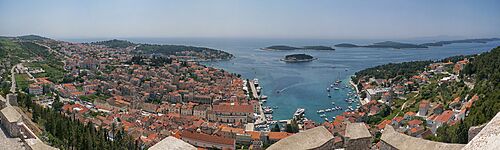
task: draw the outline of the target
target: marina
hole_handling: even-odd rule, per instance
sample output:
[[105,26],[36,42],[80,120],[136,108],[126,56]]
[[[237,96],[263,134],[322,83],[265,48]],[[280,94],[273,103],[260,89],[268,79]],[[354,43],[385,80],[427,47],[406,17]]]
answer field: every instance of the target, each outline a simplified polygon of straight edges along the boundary
[[[235,55],[235,58],[229,61],[208,62],[204,62],[205,65],[226,70],[226,71],[239,74],[244,78],[250,79],[257,78],[263,95],[267,95],[265,106],[279,106],[279,109],[273,109],[273,120],[283,120],[290,119],[298,107],[306,110],[307,118],[316,122],[322,122],[325,120],[316,113],[319,110],[333,107],[330,102],[334,101],[336,106],[340,106],[344,109],[340,111],[332,111],[327,114],[329,119],[334,116],[343,113],[349,105],[356,109],[359,102],[359,97],[351,96],[352,100],[351,104],[344,100],[349,98],[348,92],[357,93],[354,86],[350,86],[350,76],[360,70],[379,65],[390,63],[396,63],[406,61],[429,60],[434,60],[456,55],[465,55],[474,54],[489,50],[497,46],[500,42],[494,42],[482,44],[454,44],[442,47],[435,47],[423,50],[421,49],[407,49],[402,51],[386,48],[377,49],[377,50],[361,48],[336,48],[336,50],[331,52],[319,51],[307,51],[307,54],[318,58],[318,60],[306,63],[284,63],[278,60],[288,53],[283,51],[263,51],[258,49],[278,43],[289,45],[327,45],[333,43],[341,43],[344,41],[328,40],[313,40],[315,41],[302,40],[256,39],[252,40],[230,39],[216,39],[212,40],[200,39],[162,39],[157,42],[172,44],[201,45],[225,50]],[[361,44],[366,43],[372,43],[378,41],[361,40],[352,42]],[[327,92],[328,87],[331,93],[329,98]],[[339,80],[338,86],[334,86],[337,80]],[[340,88],[335,91],[335,87]],[[473,50],[469,47],[475,47]],[[142,40],[135,40],[139,42]],[[296,52],[303,52],[299,50]]]

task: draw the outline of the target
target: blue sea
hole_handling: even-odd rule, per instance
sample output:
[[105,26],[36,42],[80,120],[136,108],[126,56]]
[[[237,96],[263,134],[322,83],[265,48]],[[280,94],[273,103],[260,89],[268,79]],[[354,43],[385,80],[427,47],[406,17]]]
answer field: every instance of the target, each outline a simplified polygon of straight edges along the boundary
[[[352,74],[360,70],[388,63],[392,63],[421,60],[437,60],[452,56],[475,54],[488,51],[500,45],[500,41],[485,43],[453,44],[440,47],[433,47],[426,49],[399,49],[377,48],[338,48],[334,51],[306,51],[302,50],[290,51],[266,51],[258,49],[273,45],[305,46],[316,45],[332,46],[341,43],[370,44],[382,40],[333,40],[289,39],[252,39],[210,38],[123,38],[131,41],[141,43],[166,44],[177,44],[208,47],[226,51],[235,55],[235,58],[229,61],[205,62],[205,65],[226,70],[234,73],[241,74],[243,78],[253,79],[258,78],[264,94],[268,96],[266,106],[278,106],[273,115],[274,120],[290,119],[297,108],[306,108],[306,118],[322,123],[323,119],[315,112],[320,109],[333,108],[332,101],[338,106],[346,107],[350,105],[355,106],[344,101],[353,89],[345,88]],[[302,63],[285,63],[279,60],[287,54],[304,53],[318,58],[318,60]],[[343,80],[340,90],[332,90],[330,99],[326,90],[335,80]],[[103,39],[67,39],[67,41],[80,42],[94,41]],[[333,111],[325,114],[331,119],[344,111]],[[422,43],[431,41],[417,41],[399,40],[401,42]]]

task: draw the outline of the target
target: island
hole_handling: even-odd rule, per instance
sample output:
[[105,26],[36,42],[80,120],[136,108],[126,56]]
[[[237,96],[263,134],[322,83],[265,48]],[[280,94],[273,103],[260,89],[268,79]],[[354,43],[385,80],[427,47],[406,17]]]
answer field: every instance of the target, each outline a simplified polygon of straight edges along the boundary
[[442,41],[434,42],[419,44],[402,43],[400,42],[388,41],[380,42],[369,45],[357,45],[349,43],[343,43],[334,45],[335,47],[352,48],[358,47],[369,48],[392,48],[396,49],[417,48],[427,48],[433,46],[442,46],[450,44],[459,43],[485,43],[495,41],[500,41],[500,38],[482,38],[480,39],[470,39],[458,40]]
[[289,55],[286,55],[285,58],[284,58],[280,60],[288,63],[307,62],[312,61],[317,59],[310,55],[304,54],[293,54]]
[[344,43],[335,45],[335,47],[340,47],[351,48],[356,47],[373,48],[392,48],[396,49],[413,48],[428,48],[427,46],[417,45],[418,44],[403,43],[391,41],[383,41],[385,42],[380,42],[369,45],[357,45],[348,43]]
[[267,47],[263,48],[260,49],[264,50],[326,50],[330,51],[335,50],[334,48],[326,46],[309,46],[297,47],[282,45],[274,45],[272,46]]
[[428,43],[420,44],[423,46],[442,46],[450,44],[459,43],[485,43],[493,41],[500,41],[500,38],[482,38],[480,39],[471,39],[459,40],[441,41],[432,43]]

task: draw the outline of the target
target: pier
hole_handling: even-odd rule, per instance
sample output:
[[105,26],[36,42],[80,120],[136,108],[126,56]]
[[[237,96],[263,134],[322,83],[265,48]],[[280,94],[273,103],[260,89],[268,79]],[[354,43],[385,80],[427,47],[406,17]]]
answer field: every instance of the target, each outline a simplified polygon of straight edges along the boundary
[[258,94],[253,80],[249,80],[249,84],[252,92],[252,96],[257,99],[260,100],[260,98]]
[[356,91],[356,94],[358,95],[359,103],[360,101],[361,105],[365,105],[365,104],[369,103],[369,100],[365,101],[364,99],[361,99],[360,95],[359,97],[360,93],[360,92],[356,84],[351,80],[348,82],[352,85],[350,86],[353,86]]

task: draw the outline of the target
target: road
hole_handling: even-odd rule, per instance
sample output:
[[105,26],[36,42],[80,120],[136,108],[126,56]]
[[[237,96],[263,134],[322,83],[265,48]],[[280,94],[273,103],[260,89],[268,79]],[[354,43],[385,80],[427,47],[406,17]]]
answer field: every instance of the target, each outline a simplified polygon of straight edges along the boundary
[[16,93],[16,84],[15,75],[15,71],[17,67],[19,64],[16,64],[16,65],[12,67],[11,72],[11,87],[10,92],[12,93]]

